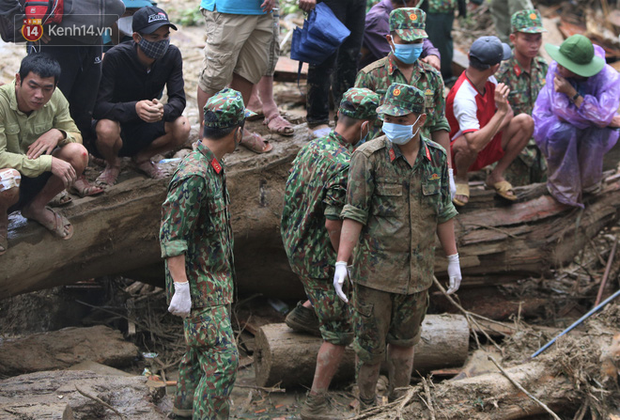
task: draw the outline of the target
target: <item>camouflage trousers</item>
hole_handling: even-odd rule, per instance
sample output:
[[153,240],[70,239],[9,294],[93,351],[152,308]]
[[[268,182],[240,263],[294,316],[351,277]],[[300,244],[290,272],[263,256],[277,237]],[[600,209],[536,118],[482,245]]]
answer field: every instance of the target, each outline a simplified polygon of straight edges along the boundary
[[429,299],[428,290],[409,295],[385,292],[354,284],[352,298],[355,339],[353,347],[361,363],[375,364],[385,360],[387,344],[391,344],[403,347],[414,346],[421,338],[421,325],[426,313]]
[[310,301],[319,321],[321,335],[324,340],[334,345],[349,345],[353,340],[353,331],[351,321],[351,317],[349,306],[339,299],[334,289],[331,279],[316,279],[304,277],[299,277],[302,283],[307,296]]
[[238,363],[238,353],[230,320],[229,305],[205,308],[194,312],[184,320],[184,331],[187,348],[179,366],[179,377],[174,404],[174,413],[185,415],[193,411],[193,420],[229,419],[229,397],[235,381]]

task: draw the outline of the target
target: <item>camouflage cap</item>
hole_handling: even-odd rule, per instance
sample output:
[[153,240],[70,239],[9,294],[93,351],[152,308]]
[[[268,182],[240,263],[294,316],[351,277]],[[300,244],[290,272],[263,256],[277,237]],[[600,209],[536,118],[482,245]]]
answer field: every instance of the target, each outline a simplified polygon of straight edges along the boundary
[[392,116],[403,116],[411,113],[420,114],[424,113],[424,96],[423,92],[414,86],[397,83],[393,83],[388,89],[385,95],[383,104],[377,108],[377,112],[381,117],[385,114]]
[[402,39],[406,41],[413,41],[424,38],[429,38],[425,30],[425,23],[426,15],[423,10],[416,8],[399,8],[393,10],[390,14],[389,18],[390,32],[395,32]]
[[212,112],[217,116],[217,121],[207,121],[205,117],[204,126],[214,128],[228,128],[236,126],[245,120],[245,118],[254,114],[250,111],[245,109],[243,99],[241,93],[231,88],[224,88],[209,99],[206,104],[203,110],[206,116],[207,110]]
[[514,34],[516,32],[531,33],[538,33],[547,32],[542,23],[542,19],[539,11],[535,9],[526,9],[514,13],[511,18],[511,30]]
[[349,88],[343,95],[340,105],[339,112],[343,115],[359,120],[376,118],[377,114],[376,110],[380,103],[380,96],[376,93],[366,88]]

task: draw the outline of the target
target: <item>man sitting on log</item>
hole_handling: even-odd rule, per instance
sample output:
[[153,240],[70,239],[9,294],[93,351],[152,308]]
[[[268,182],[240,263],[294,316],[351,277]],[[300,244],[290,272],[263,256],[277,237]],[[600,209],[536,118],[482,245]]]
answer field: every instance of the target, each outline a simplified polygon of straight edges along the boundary
[[[299,276],[309,300],[305,310],[311,311],[310,302],[318,318],[323,342],[319,350],[313,384],[301,413],[301,418],[305,420],[331,420],[339,417],[329,409],[326,392],[344,354],[345,347],[353,341],[353,334],[348,307],[339,300],[331,284],[342,223],[340,216],[345,200],[349,163],[352,146],[367,136],[375,118],[381,97],[372,91],[362,88],[350,88],[343,96],[338,113],[337,126],[325,137],[316,139],[301,149],[294,162],[286,186],[281,223],[281,233],[291,268]],[[296,318],[292,315],[303,310],[299,305],[287,318],[287,324],[295,326]]]
[[517,200],[513,187],[503,176],[504,171],[528,143],[534,128],[531,116],[524,114],[514,115],[507,100],[510,90],[504,83],[498,84],[494,76],[502,61],[511,58],[510,47],[494,36],[484,36],[474,41],[469,52],[469,66],[460,76],[446,98],[446,113],[450,126],[451,151],[457,192],[452,202],[459,206],[465,206],[469,199],[468,173],[479,170],[493,163],[498,162],[486,180],[487,187],[494,189],[498,195],[510,201]]
[[[409,386],[413,366],[414,346],[420,339],[420,329],[428,304],[428,293],[433,277],[435,231],[449,262],[450,294],[458,290],[461,279],[460,265],[455,240],[453,218],[458,214],[450,198],[446,150],[420,135],[420,131],[426,121],[424,92],[412,86],[395,83],[389,87],[382,105],[376,111],[383,120],[382,130],[386,135],[364,144],[353,153],[349,174],[346,203],[342,213],[343,221],[333,284],[337,294],[346,302],[343,286],[347,276],[353,284],[352,294],[355,338],[354,349],[359,360],[357,378],[361,407],[366,408],[375,404],[375,391],[381,364],[387,354],[389,370],[389,398],[392,402],[402,394],[395,389]],[[351,276],[347,267],[353,254]]]
[[167,197],[162,206],[162,220],[160,234],[161,252],[166,264],[165,276],[169,303],[169,312],[182,317],[187,348],[179,367],[179,377],[173,411],[178,418],[209,419],[227,419],[229,414],[229,396],[236,378],[238,353],[230,320],[230,305],[233,299],[234,266],[233,261],[233,236],[230,222],[229,195],[226,185],[226,177],[222,159],[226,154],[234,152],[242,137],[246,113],[241,94],[227,87],[211,97],[205,105],[203,138],[194,151],[187,155],[179,165],[170,182]]
[[[532,9],[527,9],[515,13],[511,19],[512,32],[509,37],[514,46],[512,58],[502,62],[496,75],[497,81],[506,85],[510,90],[508,101],[515,115],[522,113],[532,115],[534,105],[540,91],[545,84],[545,77],[549,66],[543,57],[538,56],[542,41],[542,33],[546,31],[542,24],[542,19],[538,10]],[[504,173],[507,180],[518,185],[525,185],[546,180],[546,162],[532,137],[526,146]]]
[[554,60],[549,67],[546,78],[546,84],[539,94],[533,113],[536,128],[533,136],[547,160],[548,168],[548,178],[547,187],[551,194],[561,203],[573,206],[583,207],[581,201],[582,193],[595,193],[601,189],[603,155],[614,146],[619,136],[620,116],[617,111],[620,104],[620,74],[613,68],[605,63],[605,51],[582,35],[573,35],[565,40],[560,47],[546,44],[545,49]]
[[[138,169],[152,178],[160,178],[164,175],[150,159],[154,156],[174,149],[185,143],[189,137],[190,127],[189,121],[182,114],[186,104],[184,89],[181,54],[178,48],[170,43],[170,28],[177,30],[162,9],[153,6],[140,8],[133,16],[133,42],[119,44],[106,53],[103,62],[103,73],[96,105],[94,111],[96,138],[96,148],[90,152],[105,159],[106,166],[96,183],[104,187],[114,185],[120,172],[121,156],[130,156]],[[168,99],[166,105],[159,100],[165,86]]]
[[73,227],[65,217],[46,206],[58,193],[70,186],[83,171],[88,162],[88,152],[81,143],[82,137],[70,114],[68,102],[56,86],[61,73],[60,64],[45,53],[25,56],[13,82],[0,87],[0,232],[0,255],[7,251],[8,214],[21,209],[22,217],[36,221],[51,231],[53,235],[66,240],[73,236]]

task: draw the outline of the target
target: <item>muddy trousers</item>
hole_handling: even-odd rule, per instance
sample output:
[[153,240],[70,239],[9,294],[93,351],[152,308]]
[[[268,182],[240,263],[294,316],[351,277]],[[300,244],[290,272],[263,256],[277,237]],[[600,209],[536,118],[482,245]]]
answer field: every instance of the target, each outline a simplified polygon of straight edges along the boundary
[[179,415],[197,420],[221,420],[229,418],[229,397],[235,381],[238,364],[238,353],[230,320],[228,305],[197,310],[184,320],[184,331],[187,348],[179,366],[179,379],[174,404],[174,412]]

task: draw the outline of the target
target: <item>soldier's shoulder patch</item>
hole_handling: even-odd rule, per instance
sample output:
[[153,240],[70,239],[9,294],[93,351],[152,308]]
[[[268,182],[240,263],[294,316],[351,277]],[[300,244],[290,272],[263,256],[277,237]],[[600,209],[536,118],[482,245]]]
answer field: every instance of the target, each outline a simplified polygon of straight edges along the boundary
[[365,143],[356,149],[356,152],[362,153],[367,156],[369,156],[375,153],[380,150],[384,149],[386,146],[385,136],[381,136]]
[[369,64],[362,69],[361,68],[360,73],[368,74],[374,70],[379,69],[385,66],[387,61],[387,57],[378,60],[374,62]]
[[447,153],[444,147],[437,143],[432,140],[426,138],[424,139],[426,142],[428,147],[432,149],[434,149],[444,154],[444,155]]
[[418,60],[418,62],[421,67],[425,72],[430,73],[434,73],[432,74],[436,76],[438,75],[440,76],[441,74],[436,68],[429,64],[421,60]]

